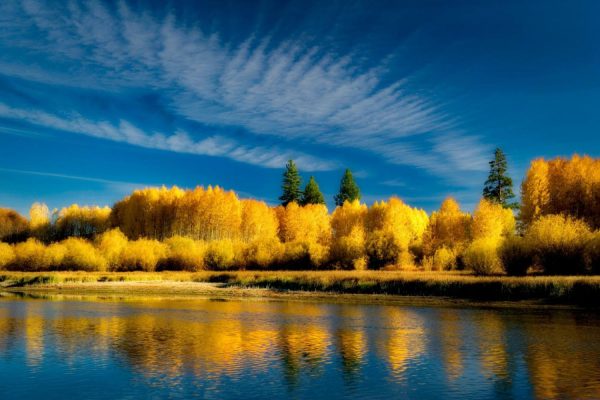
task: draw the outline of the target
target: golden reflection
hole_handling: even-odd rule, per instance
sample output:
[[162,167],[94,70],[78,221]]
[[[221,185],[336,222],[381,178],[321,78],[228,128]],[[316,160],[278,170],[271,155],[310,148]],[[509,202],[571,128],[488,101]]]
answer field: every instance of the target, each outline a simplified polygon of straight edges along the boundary
[[364,317],[364,308],[341,306],[342,326],[336,331],[336,339],[342,362],[343,370],[348,373],[357,371],[362,363],[364,357],[367,352],[367,338],[364,329],[365,324]]
[[461,350],[464,341],[463,337],[464,333],[462,329],[462,325],[460,319],[460,311],[449,309],[440,310],[439,317],[439,335],[441,340],[442,356],[446,370],[446,374],[449,380],[456,380],[463,374],[464,368],[464,356]]
[[399,307],[384,307],[381,315],[385,326],[392,327],[385,330],[377,345],[379,353],[386,357],[389,365],[394,374],[401,378],[411,362],[415,361],[425,351],[425,330],[423,324],[422,317],[416,313]]
[[501,379],[505,379],[509,377],[509,360],[505,337],[506,329],[501,315],[496,312],[486,312],[477,315],[474,321],[478,329],[478,339],[479,349],[481,356],[481,365],[484,375],[488,377],[496,377]]
[[580,324],[573,318],[566,318],[562,317],[552,318],[536,327],[530,327],[528,336],[531,340],[527,347],[525,359],[536,397],[541,398],[600,398],[600,348],[596,340],[592,340],[597,334],[597,326]]

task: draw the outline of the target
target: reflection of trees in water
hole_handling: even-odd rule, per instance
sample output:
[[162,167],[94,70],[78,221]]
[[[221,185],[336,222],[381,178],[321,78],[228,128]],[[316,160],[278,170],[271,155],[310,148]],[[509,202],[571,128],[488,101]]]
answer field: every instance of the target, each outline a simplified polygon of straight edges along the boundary
[[337,347],[341,358],[342,366],[342,370],[347,378],[352,378],[359,370],[363,362],[364,357],[367,352],[367,339],[365,331],[365,321],[364,308],[343,305],[338,308],[341,317],[340,324],[335,334]]
[[547,320],[535,325],[527,324],[527,344],[525,356],[530,379],[533,385],[535,395],[539,398],[600,398],[600,344],[598,340],[598,327],[599,321],[597,316],[593,316],[591,320],[579,321],[568,313],[558,313],[554,316],[548,315]]
[[403,380],[406,371],[410,364],[418,359],[425,349],[425,330],[422,318],[418,313],[400,307],[383,307],[380,314],[382,326],[386,327],[377,337],[377,350],[381,357],[387,360],[389,366],[396,379]]
[[497,394],[511,394],[517,377],[527,373],[534,395],[541,398],[574,397],[600,398],[600,349],[598,318],[577,320],[571,312],[538,315],[505,314],[494,311],[466,311],[457,309],[442,309],[428,314],[401,307],[377,307],[372,314],[368,308],[295,303],[230,302],[214,304],[208,302],[186,308],[166,300],[135,304],[133,313],[128,304],[110,303],[110,311],[84,313],[56,304],[49,314],[44,302],[24,301],[14,308],[0,307],[0,358],[14,350],[25,350],[25,360],[30,367],[39,366],[51,352],[58,354],[63,362],[70,364],[82,357],[93,357],[97,360],[115,358],[123,361],[155,385],[177,384],[183,374],[192,374],[210,385],[220,385],[221,377],[245,373],[272,373],[271,369],[280,368],[288,385],[295,388],[303,374],[313,377],[322,375],[328,363],[338,360],[346,382],[359,381],[370,348],[385,363],[397,382],[405,381],[408,369],[419,366],[428,356],[440,357],[448,381],[463,385],[463,378],[473,380],[467,374],[482,375],[486,382],[493,382]]
[[440,341],[440,346],[441,356],[444,363],[447,378],[451,381],[455,380],[462,376],[464,369],[464,357],[463,350],[465,333],[463,326],[465,321],[461,320],[461,316],[460,311],[453,309],[442,309],[437,313],[439,326],[436,333],[437,337]]

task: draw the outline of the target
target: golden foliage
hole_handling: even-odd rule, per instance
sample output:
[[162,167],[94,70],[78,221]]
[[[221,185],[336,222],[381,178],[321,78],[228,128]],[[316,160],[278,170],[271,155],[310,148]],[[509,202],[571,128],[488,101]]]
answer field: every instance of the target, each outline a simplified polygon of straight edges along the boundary
[[470,236],[470,226],[471,218],[469,214],[461,211],[458,203],[452,197],[448,197],[443,202],[439,211],[433,212],[429,220],[429,224],[423,238],[423,245],[424,253],[429,256],[434,255],[437,250],[443,247],[451,249],[456,253],[461,251],[466,245]]
[[109,219],[111,211],[110,207],[105,207],[101,208],[96,206],[92,207],[74,204],[60,210],[55,224],[55,233],[59,238],[76,237],[90,237],[103,232],[109,227]]
[[9,242],[18,240],[26,235],[28,227],[28,221],[22,216],[14,210],[4,208],[0,208],[0,241],[4,241]]
[[565,214],[577,219],[581,219],[594,229],[600,228],[600,160],[585,156],[574,155],[571,159],[557,158],[547,161],[543,159],[538,159],[533,161],[522,186],[522,208],[520,218],[524,226],[527,226],[541,216],[549,214]]
[[0,242],[0,269],[3,269],[14,262],[15,257],[15,253],[12,246],[6,243],[4,243]]
[[123,234],[119,228],[117,228],[107,231],[96,237],[95,244],[107,262],[109,270],[117,270],[121,259],[121,255],[127,246],[128,242],[127,237]]
[[138,239],[133,241],[128,242],[121,254],[117,269],[119,271],[132,271],[136,270],[149,271],[155,271],[158,264],[167,257],[167,246],[159,241],[151,239]]
[[463,258],[466,267],[472,270],[479,275],[488,275],[501,272],[502,268],[501,260],[499,256],[498,240],[493,237],[483,237],[473,241],[467,248],[464,253]]
[[69,238],[60,242],[59,245],[64,247],[65,251],[59,269],[69,270],[104,271],[107,269],[107,263],[98,250],[89,242],[80,238]]
[[472,240],[485,239],[496,241],[498,245],[502,238],[514,234],[516,224],[514,215],[512,210],[505,208],[498,204],[489,201],[485,199],[481,199],[473,215],[472,228]]
[[204,269],[204,264],[205,246],[204,242],[181,236],[175,236],[164,240],[168,248],[168,254],[167,258],[162,264],[161,269],[172,270],[179,270],[198,271]]
[[361,267],[359,260],[364,260],[365,252],[365,221],[367,213],[367,206],[359,202],[359,200],[355,200],[351,202],[345,201],[343,205],[336,208],[331,217],[332,238],[331,251],[332,260],[335,260],[340,266],[345,268],[358,266]]
[[242,207],[241,224],[241,239],[247,242],[259,240],[264,240],[268,241],[276,238],[279,229],[277,216],[274,210],[266,205],[264,202],[250,199],[241,200]]
[[525,238],[545,272],[551,274],[575,274],[585,272],[584,250],[587,242],[590,238],[591,232],[585,222],[563,215],[546,215],[533,222],[526,233]]
[[428,224],[428,216],[424,210],[413,208],[407,205],[396,197],[391,197],[388,202],[376,202],[368,211],[366,218],[367,244],[367,252],[371,266],[380,267],[391,264],[399,264],[401,260],[405,264],[412,264],[409,249],[411,245],[421,240]]
[[207,268],[215,270],[226,269],[233,267],[236,256],[234,242],[229,239],[224,239],[220,240],[216,240],[209,242],[206,248],[205,261]]

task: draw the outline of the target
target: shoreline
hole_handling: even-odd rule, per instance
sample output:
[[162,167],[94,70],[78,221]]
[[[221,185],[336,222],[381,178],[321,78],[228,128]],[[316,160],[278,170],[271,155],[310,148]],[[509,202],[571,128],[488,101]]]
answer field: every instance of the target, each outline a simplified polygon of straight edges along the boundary
[[386,271],[240,271],[216,272],[212,271],[190,272],[124,272],[91,273],[81,272],[4,272],[0,273],[0,292],[38,296],[50,295],[111,296],[118,297],[131,296],[201,297],[217,299],[262,299],[292,301],[308,301],[377,304],[401,304],[406,305],[511,308],[573,308],[600,309],[600,277],[525,277],[519,278],[501,277],[480,277],[458,272],[439,272],[435,273]]

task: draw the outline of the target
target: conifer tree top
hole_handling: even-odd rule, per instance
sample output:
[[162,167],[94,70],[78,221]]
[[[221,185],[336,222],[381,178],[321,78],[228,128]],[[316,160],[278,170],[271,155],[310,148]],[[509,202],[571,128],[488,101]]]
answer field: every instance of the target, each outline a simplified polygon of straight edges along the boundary
[[293,160],[289,160],[286,166],[283,176],[282,190],[282,194],[279,198],[284,206],[292,202],[300,202],[301,198],[301,178],[299,174],[298,170]]
[[360,200],[361,196],[359,187],[355,182],[352,175],[351,171],[347,168],[341,180],[339,192],[334,198],[336,206],[342,206],[345,201],[349,201]]
[[302,205],[313,204],[326,204],[323,196],[316,181],[312,175],[304,190],[301,202]]
[[513,184],[512,180],[507,173],[508,167],[505,155],[500,148],[496,148],[493,159],[489,162],[490,168],[490,172],[485,184],[483,191],[483,197],[506,208],[516,208],[516,203],[509,201],[515,197],[512,188]]

